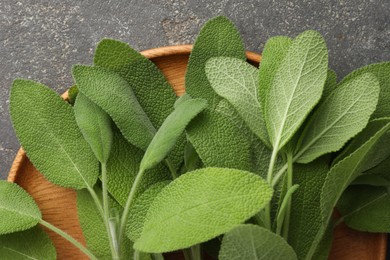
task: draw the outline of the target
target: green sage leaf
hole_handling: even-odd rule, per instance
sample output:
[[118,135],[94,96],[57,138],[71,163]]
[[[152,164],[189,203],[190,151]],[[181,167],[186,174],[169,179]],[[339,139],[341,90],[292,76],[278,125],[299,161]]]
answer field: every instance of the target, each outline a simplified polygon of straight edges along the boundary
[[245,225],[240,225],[232,230],[225,234],[223,238],[219,255],[219,260],[230,260],[253,259],[260,260],[262,259],[267,260],[277,260],[281,259],[288,260],[292,260],[297,259],[296,254],[289,244],[280,236],[264,228],[250,224]]
[[337,87],[338,86],[337,81],[337,75],[334,70],[328,69],[327,74],[327,76],[323,91],[322,95],[321,100],[326,100],[326,99]]
[[41,213],[38,207],[32,197],[23,189],[15,183],[11,183],[0,179],[0,217],[2,221],[0,223],[0,235],[28,229],[38,224],[39,221],[42,217]]
[[134,245],[135,249],[142,251],[155,253],[166,252],[188,247],[211,239],[228,231],[252,216],[266,205],[272,197],[272,188],[260,177],[252,173],[233,169],[219,168],[204,168],[180,176],[163,189],[153,202],[149,209],[141,236]]
[[99,174],[98,162],[88,144],[83,137],[77,125],[72,107],[52,90],[45,86],[35,82],[27,80],[15,80],[11,90],[10,105],[10,113],[14,128],[19,140],[27,155],[36,168],[50,181],[60,186],[78,189],[86,187],[93,187]]

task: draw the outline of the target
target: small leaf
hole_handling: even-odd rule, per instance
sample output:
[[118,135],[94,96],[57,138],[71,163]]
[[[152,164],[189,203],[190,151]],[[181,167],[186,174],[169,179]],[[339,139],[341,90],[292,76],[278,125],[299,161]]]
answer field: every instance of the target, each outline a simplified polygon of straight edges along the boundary
[[390,197],[388,187],[377,187],[362,185],[351,186],[344,192],[339,201],[337,207],[343,217],[345,223],[350,227],[357,230],[367,232],[390,233],[390,219],[389,215],[390,209]]
[[277,260],[281,259],[286,260],[291,260],[298,259],[294,251],[282,237],[264,228],[254,225],[249,224],[245,225],[240,225],[227,233],[224,236],[219,254],[219,260],[232,260],[251,259],[262,260],[260,259],[269,260]]
[[145,170],[150,169],[162,161],[171,150],[172,149],[183,132],[188,123],[205,108],[207,104],[205,100],[201,99],[189,99],[179,104],[175,109],[166,119],[159,129],[149,145],[141,162],[140,169]]
[[38,260],[42,259],[49,260],[56,260],[56,251],[54,246],[48,235],[40,228],[38,226],[31,229],[24,231],[0,236],[0,259],[5,260],[24,260],[28,259],[33,260]]
[[101,163],[105,163],[108,159],[111,150],[112,140],[111,119],[106,112],[105,112],[81,93],[79,93],[75,102],[74,107],[76,121],[84,137],[91,147],[92,150],[97,158]]
[[92,187],[95,183],[99,173],[98,162],[88,144],[83,137],[77,125],[72,107],[52,90],[45,86],[35,82],[27,80],[15,80],[11,90],[10,105],[10,109],[11,117],[16,134],[27,155],[36,168],[50,181],[60,186],[80,189],[88,186]]
[[165,181],[161,182],[155,184],[151,186],[135,200],[135,201],[129,212],[129,216],[126,228],[126,234],[130,240],[135,241],[140,237],[143,229],[145,218],[150,206],[156,197],[161,191],[169,182]]
[[258,70],[248,63],[240,59],[229,57],[216,57],[208,60],[206,64],[206,74],[211,86],[218,95],[225,99],[236,109],[248,126],[264,143],[269,145],[268,135],[262,113],[261,103],[259,102],[260,98],[258,95]]
[[307,163],[315,159],[324,154],[337,151],[351,138],[360,132],[366,126],[371,115],[374,111],[378,100],[379,92],[379,86],[378,82],[374,76],[370,74],[364,74],[340,86],[331,93],[327,99],[323,102],[310,119],[303,132],[300,139],[300,148],[295,156],[295,161],[299,163]]
[[146,150],[156,131],[154,127],[138,102],[131,88],[125,80],[115,73],[99,67],[93,67],[77,65],[73,67],[72,72],[79,90],[91,100],[108,113],[127,140],[134,145],[141,149]]
[[194,245],[208,240],[226,232],[248,219],[265,206],[270,200],[272,196],[272,189],[263,179],[252,173],[233,169],[219,168],[204,168],[180,176],[162,190],[153,202],[147,215],[141,237],[136,242],[134,246],[137,250],[156,253],[172,251]]
[[68,102],[72,105],[74,105],[75,101],[79,91],[78,90],[77,86],[75,85],[70,88],[69,87],[68,94]]
[[308,114],[320,99],[327,74],[328,57],[325,42],[321,35],[314,31],[306,31],[295,38],[279,67],[271,86],[267,97],[265,113],[265,118],[269,134],[270,140],[274,148],[278,150],[284,146],[298,129]]
[[0,179],[0,216],[1,220],[0,225],[0,234],[5,234],[28,229],[38,224],[39,221],[42,217],[41,213],[38,207],[33,199],[28,193],[15,183],[11,183]]

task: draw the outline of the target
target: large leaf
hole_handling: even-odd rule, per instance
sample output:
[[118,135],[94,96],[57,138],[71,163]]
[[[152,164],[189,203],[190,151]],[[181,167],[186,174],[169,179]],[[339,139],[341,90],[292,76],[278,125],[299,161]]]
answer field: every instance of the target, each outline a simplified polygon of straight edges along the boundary
[[105,112],[81,93],[80,92],[77,96],[74,106],[76,121],[86,141],[90,144],[91,148],[95,155],[101,163],[105,163],[108,159],[111,150],[112,140],[111,119],[106,112]]
[[28,259],[33,260],[39,260],[43,259],[50,260],[56,260],[56,251],[52,242],[49,237],[42,229],[38,227],[34,227],[34,228],[24,231],[0,236],[0,259],[5,260],[24,260]]
[[[110,39],[104,39],[98,45],[95,52],[94,63],[96,65],[110,70],[116,72],[125,79],[133,91],[137,99],[155,128],[158,129],[164,121],[167,116],[173,111],[173,107],[176,99],[176,96],[172,88],[155,64],[133,49],[126,43]],[[179,139],[176,146],[174,147],[169,156],[171,162],[178,168],[183,160],[183,152],[185,141],[184,133]]]
[[129,142],[141,149],[146,150],[156,131],[154,127],[140,105],[128,83],[116,73],[99,67],[94,67],[77,65],[72,68],[73,76],[81,93],[85,94],[88,98],[108,113],[118,127]]
[[379,99],[377,107],[375,111],[372,115],[372,118],[390,117],[390,62],[382,62],[384,63],[371,64],[367,66],[358,69],[349,74],[342,80],[340,84],[345,83],[365,73],[371,73],[375,75],[379,81],[380,88],[380,92]]
[[371,74],[364,74],[351,80],[335,89],[323,103],[319,107],[310,119],[303,132],[300,139],[300,147],[295,157],[295,161],[302,163],[307,163],[315,159],[324,154],[337,151],[351,138],[361,131],[367,124],[371,115],[375,110],[378,99],[380,89],[377,79]]
[[281,259],[286,260],[292,260],[297,259],[296,254],[289,244],[280,236],[264,228],[254,225],[249,224],[245,225],[241,225],[237,227],[225,234],[221,245],[221,249],[219,253],[219,260],[240,260],[245,259],[262,260],[277,260]]
[[272,197],[272,189],[263,179],[252,173],[233,169],[219,168],[204,168],[180,176],[163,189],[153,202],[146,217],[142,234],[133,247],[141,251],[160,253],[188,247],[211,239],[228,231],[252,216],[266,205]]
[[145,153],[141,162],[140,169],[143,170],[151,169],[152,168],[162,161],[175,145],[177,141],[190,121],[203,110],[205,109],[207,104],[205,100],[201,99],[189,99],[182,102],[176,106],[174,111],[169,115],[161,126],[152,140]]
[[[251,153],[250,142],[241,129],[231,122],[229,117],[230,111],[236,112],[231,105],[227,107],[224,105],[223,110],[220,109],[222,100],[215,92],[208,81],[205,71],[205,64],[209,58],[222,56],[233,57],[245,60],[245,51],[241,39],[237,30],[231,22],[225,17],[217,17],[208,21],[201,30],[197,38],[190,56],[185,78],[186,91],[194,98],[205,98],[208,102],[208,108],[192,121],[187,130],[188,137],[195,149],[206,166],[213,166],[252,170],[250,157]],[[241,153],[236,153],[238,149]]]
[[11,91],[10,104],[10,109],[11,117],[16,134],[27,155],[37,169],[50,181],[60,186],[69,187],[76,189],[80,189],[88,186],[92,187],[96,181],[99,173],[98,162],[88,144],[83,137],[77,125],[74,115],[72,107],[63,100],[52,90],[45,86],[35,82],[27,80],[15,80]]
[[0,225],[0,234],[5,234],[24,230],[30,228],[34,226],[38,223],[42,216],[40,211],[38,207],[35,202],[29,194],[15,183],[11,183],[0,179],[0,216],[1,220]]
[[342,215],[345,222],[348,226],[354,229],[367,232],[371,232],[390,233],[390,196],[387,187],[376,187],[364,185],[355,185],[350,187],[344,192],[339,201],[337,207]]
[[217,94],[228,101],[236,109],[253,133],[255,133],[264,143],[269,144],[268,135],[262,113],[262,109],[259,96],[258,95],[258,70],[248,63],[240,59],[229,57],[216,57],[210,59],[206,64],[206,74],[210,83],[210,84]]
[[265,118],[271,143],[275,149],[279,149],[287,143],[302,123],[308,114],[320,99],[326,78],[327,74],[328,55],[325,42],[320,34],[314,31],[306,31],[295,38],[279,67],[272,82],[266,101],[265,114]]

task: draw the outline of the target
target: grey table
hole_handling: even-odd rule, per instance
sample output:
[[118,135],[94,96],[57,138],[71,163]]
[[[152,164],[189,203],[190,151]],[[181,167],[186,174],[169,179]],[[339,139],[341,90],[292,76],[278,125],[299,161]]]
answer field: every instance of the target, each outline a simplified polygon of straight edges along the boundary
[[205,21],[217,15],[226,15],[234,22],[240,31],[248,50],[261,52],[267,38],[277,35],[295,36],[306,29],[314,29],[320,31],[326,39],[329,49],[330,67],[334,69],[341,78],[354,69],[369,63],[390,60],[390,1],[358,0],[341,1],[337,0],[329,1],[300,0],[292,1],[261,1],[247,0],[231,1],[227,0],[213,1],[203,0],[197,1],[181,0],[127,1],[26,1],[0,0],[0,159],[0,177],[5,179],[19,145],[12,128],[8,110],[10,85],[15,78],[21,77],[35,80],[47,85],[61,93],[73,83],[70,71],[72,64],[79,63],[87,64],[92,62],[92,57],[96,43],[102,38],[107,37],[123,40],[139,50],[169,45],[192,43],[200,28]]

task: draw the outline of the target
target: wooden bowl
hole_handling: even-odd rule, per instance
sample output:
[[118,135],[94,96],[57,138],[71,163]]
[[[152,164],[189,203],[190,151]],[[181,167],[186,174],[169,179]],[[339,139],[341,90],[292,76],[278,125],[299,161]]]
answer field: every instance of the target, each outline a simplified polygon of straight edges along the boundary
[[[76,194],[73,190],[64,188],[54,185],[46,180],[34,167],[30,162],[21,148],[14,161],[8,177],[8,181],[17,183],[30,193],[38,204],[45,220],[62,229],[74,237],[85,245],[85,243],[79,223],[76,208]],[[330,259],[342,259],[348,260],[363,259],[384,260],[386,255],[386,234],[378,234],[358,232],[350,229],[343,225],[339,225],[334,232],[334,239]],[[142,54],[156,64],[162,71],[173,87],[177,95],[181,95],[185,92],[184,85],[184,77],[189,55],[192,49],[192,45],[181,45],[179,46],[164,47],[143,51]],[[51,237],[57,250],[58,259],[87,259],[87,257],[71,244],[59,236],[52,232],[48,231],[49,236]],[[249,62],[258,66],[262,56],[251,52],[247,52],[247,57]],[[66,98],[67,92],[62,96]]]

